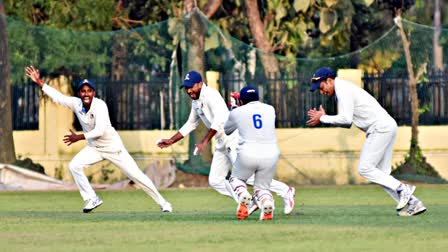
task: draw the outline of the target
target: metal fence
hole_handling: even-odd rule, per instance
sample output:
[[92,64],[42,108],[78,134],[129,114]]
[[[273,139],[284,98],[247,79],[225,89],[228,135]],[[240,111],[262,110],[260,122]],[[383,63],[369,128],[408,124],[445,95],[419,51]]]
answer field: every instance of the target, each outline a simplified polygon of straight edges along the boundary
[[[189,106],[183,103],[174,105],[173,95],[169,94],[169,75],[157,75],[150,80],[116,81],[94,80],[97,88],[97,96],[107,103],[112,124],[117,130],[128,130],[167,129],[176,116],[179,117],[179,110]],[[317,107],[321,104],[325,107],[328,114],[336,114],[336,104],[334,100],[321,95],[317,92],[309,93],[309,76],[293,74],[295,75],[278,75],[267,78],[257,77],[248,80],[235,75],[222,75],[219,81],[221,93],[226,101],[229,102],[231,92],[240,90],[245,85],[253,85],[258,87],[263,101],[274,106],[276,110],[277,127],[282,128],[304,127],[308,118],[306,114],[308,109]],[[364,88],[376,98],[379,102],[396,120],[399,125],[410,125],[411,119],[407,72],[403,71],[390,71],[378,74],[372,74],[366,73],[363,78]],[[418,85],[418,95],[421,109],[420,124],[425,125],[433,125],[448,124],[448,98],[446,97],[448,80],[448,68],[441,71],[429,71],[425,76],[425,80]],[[14,130],[29,130],[38,128],[38,120],[39,90],[36,85],[27,84],[25,85],[13,85],[11,90],[12,94],[13,124]],[[75,117],[74,127],[79,130],[80,126]],[[170,103],[174,111],[170,114]]]
[[[411,110],[408,83],[408,75],[406,70],[399,71],[395,70],[377,74],[372,74],[366,73],[363,78],[364,84],[364,89],[373,95],[379,102],[395,119],[399,125],[411,125]],[[417,90],[418,94],[420,111],[419,124],[426,125],[439,125],[448,123],[448,101],[446,96],[447,92],[448,76],[448,69],[442,70],[431,70],[427,72],[426,76],[417,86]]]
[[34,130],[38,129],[39,109],[39,87],[28,83],[25,83],[21,85],[16,85],[12,86],[11,91],[11,103],[12,107],[13,127],[14,130]]
[[[93,80],[96,88],[97,97],[105,101],[108,107],[112,125],[117,129],[122,130],[137,130],[160,129],[168,129],[172,119],[169,115],[169,80],[168,75],[163,74],[159,74],[146,81],[142,80],[125,80],[121,81],[99,80]],[[76,116],[74,125],[77,130],[81,129]]]
[[309,92],[310,85],[309,82],[309,76],[299,75],[273,75],[267,78],[258,76],[252,78],[243,78],[234,74],[232,75],[224,75],[220,80],[220,92],[227,101],[232,91],[238,91],[243,87],[247,85],[257,86],[262,101],[275,107],[276,111],[276,126],[279,128],[287,128],[304,127],[308,118],[307,111],[312,108],[317,108],[322,104],[325,108],[328,114],[336,114],[336,101],[320,95],[319,92]]

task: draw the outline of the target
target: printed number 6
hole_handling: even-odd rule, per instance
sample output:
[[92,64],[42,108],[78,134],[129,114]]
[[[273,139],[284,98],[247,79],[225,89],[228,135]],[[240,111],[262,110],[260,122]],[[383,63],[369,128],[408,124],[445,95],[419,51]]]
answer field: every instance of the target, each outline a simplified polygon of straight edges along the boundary
[[254,126],[257,130],[258,129],[262,128],[263,125],[262,124],[261,115],[259,114],[254,114],[253,116],[253,120]]

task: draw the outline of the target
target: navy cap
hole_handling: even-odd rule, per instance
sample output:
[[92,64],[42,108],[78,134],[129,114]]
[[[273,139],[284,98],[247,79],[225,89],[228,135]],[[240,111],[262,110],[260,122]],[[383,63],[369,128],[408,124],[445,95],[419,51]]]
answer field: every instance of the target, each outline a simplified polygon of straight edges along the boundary
[[85,79],[81,81],[78,85],[78,86],[77,90],[79,91],[83,85],[87,85],[95,91],[95,86],[93,82],[87,79]]
[[320,87],[320,83],[328,78],[333,78],[333,80],[336,76],[336,73],[331,69],[328,67],[321,67],[316,71],[311,79],[312,84],[310,90],[312,92],[319,88]]
[[198,83],[202,81],[201,73],[200,75],[197,71],[191,71],[187,73],[184,79],[183,83],[180,87],[180,88],[187,87],[185,88],[190,88],[194,86],[197,82]]
[[240,98],[245,104],[248,103],[252,101],[258,101],[259,99],[259,95],[257,90],[255,87],[248,85],[250,86],[243,87],[240,91]]

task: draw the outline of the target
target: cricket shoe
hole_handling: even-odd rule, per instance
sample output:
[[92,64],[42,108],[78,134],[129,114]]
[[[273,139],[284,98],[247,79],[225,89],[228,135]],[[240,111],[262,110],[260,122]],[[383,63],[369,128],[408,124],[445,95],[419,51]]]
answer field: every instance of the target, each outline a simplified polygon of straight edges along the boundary
[[237,209],[236,215],[238,220],[244,220],[248,218],[249,214],[249,210],[248,206],[250,205],[252,201],[252,197],[250,194],[246,193],[242,193],[239,197],[239,203]]
[[403,210],[399,212],[398,213],[399,216],[413,216],[418,215],[425,212],[427,210],[422,201],[418,200],[416,200],[413,204],[409,204],[408,208]]
[[164,204],[160,206],[162,212],[167,213],[171,213],[172,211],[172,206],[169,202],[165,202]]
[[248,212],[249,216],[260,208],[258,206],[255,201],[256,200],[252,200],[251,203],[252,204],[248,206]]
[[87,200],[85,205],[83,209],[84,214],[85,213],[88,213],[92,211],[94,209],[100,206],[103,202],[98,196],[94,196],[96,197]]
[[399,202],[396,208],[397,211],[401,211],[408,203],[412,196],[416,188],[415,186],[406,184],[402,184],[398,187],[397,192],[399,196]]
[[260,220],[264,220],[263,221],[267,220],[271,220],[273,219],[274,207],[274,203],[272,200],[268,199],[265,199],[262,204],[260,216]]
[[288,215],[289,214],[291,213],[294,207],[295,203],[294,199],[295,193],[295,188],[291,187],[289,187],[289,189],[287,193],[283,198],[284,206],[284,214]]

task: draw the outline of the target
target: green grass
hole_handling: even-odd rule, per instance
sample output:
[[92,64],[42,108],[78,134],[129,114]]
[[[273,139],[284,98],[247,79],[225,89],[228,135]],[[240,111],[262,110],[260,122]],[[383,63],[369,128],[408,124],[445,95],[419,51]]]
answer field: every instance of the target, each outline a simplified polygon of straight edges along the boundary
[[292,215],[286,217],[282,212],[283,205],[280,199],[276,198],[277,211],[272,222],[261,222],[257,220],[258,214],[245,221],[235,221],[235,205],[233,201],[209,189],[166,190],[161,192],[173,204],[174,212],[170,214],[161,214],[157,205],[140,190],[130,191],[98,191],[105,204],[90,214],[82,214],[81,209],[83,204],[78,192],[0,192],[0,251],[200,251],[391,251],[448,251],[448,185],[418,185],[416,195],[423,200],[428,209],[427,213],[413,217],[399,217],[395,215],[395,203],[379,186],[369,185],[367,186],[321,186],[297,187],[296,208]]

